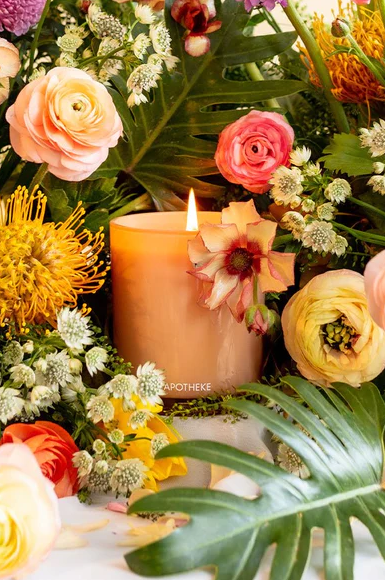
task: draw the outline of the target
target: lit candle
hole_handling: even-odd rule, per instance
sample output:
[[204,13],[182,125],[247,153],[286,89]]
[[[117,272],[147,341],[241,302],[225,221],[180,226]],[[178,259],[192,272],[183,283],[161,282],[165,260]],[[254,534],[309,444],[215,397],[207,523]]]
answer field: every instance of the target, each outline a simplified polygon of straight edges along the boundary
[[221,212],[196,212],[193,192],[190,192],[189,212],[157,212],[124,216],[113,220],[110,225],[113,292],[114,341],[120,355],[135,366],[149,360],[155,362],[159,368],[165,368],[167,380],[167,396],[175,398],[190,398],[207,395],[215,391],[223,391],[259,378],[262,356],[262,338],[248,334],[245,325],[236,322],[226,305],[214,312],[197,305],[199,294],[199,281],[186,273],[193,267],[188,257],[187,246],[189,240],[194,238],[201,223],[220,224]]

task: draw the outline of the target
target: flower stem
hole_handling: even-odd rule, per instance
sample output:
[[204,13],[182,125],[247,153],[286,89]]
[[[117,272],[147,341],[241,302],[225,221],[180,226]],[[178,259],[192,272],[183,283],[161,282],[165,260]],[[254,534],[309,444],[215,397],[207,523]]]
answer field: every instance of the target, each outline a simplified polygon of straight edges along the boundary
[[382,86],[385,86],[385,77],[381,73],[378,67],[376,67],[363,51],[352,35],[348,34],[346,38],[354,49],[354,52],[358,58],[369,70],[372,73]]
[[304,22],[294,5],[292,0],[289,0],[288,5],[284,10],[295,29],[303,41],[316,70],[325,91],[325,96],[327,100],[339,131],[346,133],[350,133],[350,126],[341,102],[337,101],[332,92],[333,86],[329,71],[324,61],[318,45],[313,35]]
[[349,233],[356,238],[362,241],[376,245],[381,246],[385,246],[385,236],[382,236],[375,234],[368,233],[363,231],[354,229],[334,221],[332,223],[335,228],[345,231]]
[[43,28],[44,23],[47,16],[50,8],[51,0],[46,0],[46,3],[40,19],[30,48],[30,57],[28,71],[28,79],[32,75],[33,71],[35,55],[38,45],[40,35]]
[[46,163],[42,163],[44,164],[41,164],[32,181],[30,184],[29,189],[29,190],[31,194],[36,187],[40,187],[44,178],[48,172],[48,164]]
[[[247,63],[245,66],[251,80],[254,81],[265,81],[265,80],[256,63],[252,62],[253,63]],[[265,102],[268,107],[273,108],[280,108],[279,104],[277,100],[273,98],[266,101]]]
[[356,198],[351,197],[350,199],[349,197],[349,202],[353,203],[369,210],[384,218],[385,218],[385,211],[381,210],[378,208],[370,204]]

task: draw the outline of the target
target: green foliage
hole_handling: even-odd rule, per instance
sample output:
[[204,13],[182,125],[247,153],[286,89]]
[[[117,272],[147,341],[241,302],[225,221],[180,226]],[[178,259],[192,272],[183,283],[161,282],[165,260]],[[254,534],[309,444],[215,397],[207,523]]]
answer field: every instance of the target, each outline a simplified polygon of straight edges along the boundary
[[[330,144],[324,150],[324,156],[319,159],[320,162],[324,162],[327,169],[347,174],[349,176],[371,175],[373,171],[373,160],[367,148],[361,147],[361,143],[358,136],[351,134],[341,133],[334,136]],[[382,159],[376,159],[377,161]]]
[[208,441],[188,441],[165,447],[157,457],[187,456],[230,468],[250,478],[262,488],[261,496],[254,500],[248,500],[226,493],[204,489],[172,489],[140,500],[131,507],[130,512],[157,511],[171,511],[187,513],[190,517],[189,524],[161,541],[126,555],[127,563],[135,573],[152,576],[175,574],[202,567],[215,567],[217,580],[252,580],[257,572],[264,554],[269,546],[277,544],[269,580],[299,580],[303,575],[311,547],[311,531],[315,526],[325,530],[324,569],[325,580],[353,580],[354,546],[350,518],[357,517],[368,529],[385,559],[385,495],[383,489],[383,432],[385,424],[385,405],[375,385],[368,383],[357,390],[341,383],[322,391],[299,377],[287,377],[283,380],[307,403],[309,410],[279,390],[259,384],[252,384],[242,388],[271,399],[283,409],[305,432],[270,408],[247,401],[234,401],[230,407],[258,419],[301,458],[311,473],[309,479],[301,479],[259,458],[225,445]]
[[[115,88],[111,92],[123,121],[127,138],[95,175],[116,174],[118,170],[125,169],[152,197],[158,209],[176,209],[184,206],[178,196],[186,193],[193,186],[198,196],[215,197],[223,193],[224,187],[213,179],[218,173],[214,157],[217,136],[224,127],[246,114],[245,110],[234,108],[240,105],[249,107],[272,98],[295,93],[306,88],[306,84],[296,80],[249,81],[237,82],[223,78],[226,67],[268,59],[286,50],[294,43],[296,36],[294,32],[281,33],[260,37],[245,37],[243,32],[249,18],[242,4],[227,0],[218,6],[217,18],[223,22],[221,29],[210,35],[211,49],[206,55],[196,58],[189,56],[184,50],[183,37],[185,30],[174,21],[169,13],[173,0],[167,0],[166,21],[173,40],[173,53],[181,59],[177,71],[163,76],[151,102],[129,110],[125,102],[128,94],[121,80],[114,76]],[[233,109],[220,110],[223,104],[234,105]]]

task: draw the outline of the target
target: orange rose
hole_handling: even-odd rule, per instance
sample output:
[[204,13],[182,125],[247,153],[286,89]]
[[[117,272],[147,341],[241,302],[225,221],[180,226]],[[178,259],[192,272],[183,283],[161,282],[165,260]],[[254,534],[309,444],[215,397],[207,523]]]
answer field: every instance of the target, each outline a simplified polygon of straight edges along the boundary
[[4,430],[0,445],[8,443],[23,443],[29,447],[37,460],[43,474],[47,478],[55,485],[55,492],[59,498],[71,496],[78,492],[77,471],[72,463],[73,454],[79,450],[72,438],[64,429],[54,423],[43,421],[38,421],[34,424],[25,424],[21,423],[10,425]]

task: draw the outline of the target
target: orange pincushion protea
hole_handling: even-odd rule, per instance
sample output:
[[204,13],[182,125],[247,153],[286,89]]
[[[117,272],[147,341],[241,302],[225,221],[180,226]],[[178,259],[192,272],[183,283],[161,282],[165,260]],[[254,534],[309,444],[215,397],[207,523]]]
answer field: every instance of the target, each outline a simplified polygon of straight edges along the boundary
[[37,188],[29,196],[28,189],[19,187],[8,200],[6,208],[0,220],[0,323],[3,327],[7,321],[14,322],[20,330],[28,323],[40,323],[46,321],[55,326],[57,311],[66,305],[76,305],[79,294],[94,292],[103,285],[106,272],[102,262],[97,261],[104,244],[101,231],[93,235],[89,230],[77,231],[83,223],[84,209],[79,205],[64,223],[43,223],[47,199]]
[[[385,101],[385,89],[368,69],[355,55],[347,53],[336,53],[335,45],[350,46],[346,38],[337,38],[332,35],[329,26],[325,24],[322,16],[316,15],[313,21],[313,31],[330,74],[335,88],[331,91],[340,102],[367,103],[371,101]],[[360,7],[360,20],[355,15],[352,8],[344,9],[339,4],[339,16],[348,19],[352,26],[352,35],[366,55],[379,61],[383,58],[385,43],[385,28],[379,11],[373,11]],[[320,87],[322,86],[314,66],[305,47],[300,46],[303,61],[309,70],[310,79],[313,84]]]

